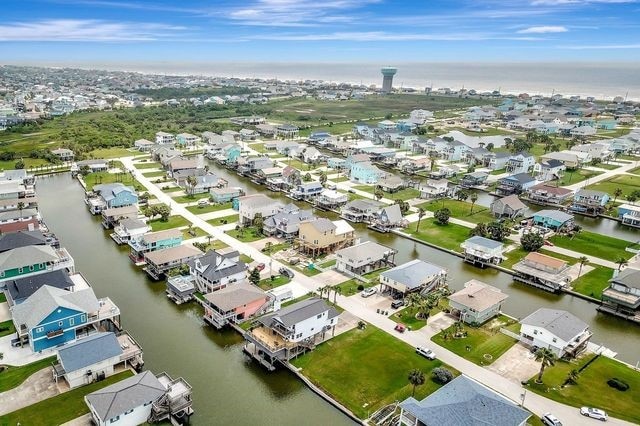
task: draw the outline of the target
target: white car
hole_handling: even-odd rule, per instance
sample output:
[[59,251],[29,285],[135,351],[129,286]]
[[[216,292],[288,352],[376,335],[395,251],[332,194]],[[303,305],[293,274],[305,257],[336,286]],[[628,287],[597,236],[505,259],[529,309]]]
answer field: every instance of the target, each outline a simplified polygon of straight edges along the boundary
[[599,420],[603,421],[607,421],[608,416],[606,412],[603,410],[595,408],[587,407],[583,407],[580,409],[580,413],[585,416]]
[[431,350],[427,348],[417,347],[416,348],[416,353],[417,353],[425,357],[430,360],[435,360],[436,358],[436,354]]
[[545,413],[542,417],[541,419],[542,423],[548,426],[563,426],[559,419],[552,414],[550,413]]
[[363,298],[369,297],[375,294],[376,294],[377,291],[375,287],[371,287],[363,290],[360,294]]

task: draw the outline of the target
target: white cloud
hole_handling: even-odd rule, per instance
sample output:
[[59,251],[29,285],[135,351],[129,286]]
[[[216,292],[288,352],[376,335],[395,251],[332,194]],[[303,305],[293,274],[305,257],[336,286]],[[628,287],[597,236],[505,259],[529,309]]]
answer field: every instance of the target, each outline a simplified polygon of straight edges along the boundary
[[258,40],[291,41],[340,41],[363,42],[391,42],[414,41],[469,41],[492,40],[511,40],[532,41],[541,39],[534,37],[506,37],[485,33],[441,33],[435,34],[413,33],[392,33],[380,31],[370,31],[368,32],[341,32],[310,34],[269,34],[253,36],[251,39]]
[[639,0],[533,0],[531,4],[536,5],[543,5],[552,6],[589,4],[594,4],[598,3],[607,4],[616,4],[633,3],[637,3]]
[[606,45],[577,45],[555,46],[560,49],[581,50],[589,50],[608,49],[606,50],[613,49],[640,49],[640,44],[610,44]]
[[568,32],[567,28],[563,26],[533,26],[517,31],[517,33],[524,34],[538,34],[555,33],[559,33]]
[[176,31],[184,30],[184,27],[153,23],[127,22],[113,22],[98,20],[61,19],[57,20],[45,20],[29,22],[17,22],[0,24],[0,41],[72,41],[97,42],[144,41],[150,41],[165,37]]

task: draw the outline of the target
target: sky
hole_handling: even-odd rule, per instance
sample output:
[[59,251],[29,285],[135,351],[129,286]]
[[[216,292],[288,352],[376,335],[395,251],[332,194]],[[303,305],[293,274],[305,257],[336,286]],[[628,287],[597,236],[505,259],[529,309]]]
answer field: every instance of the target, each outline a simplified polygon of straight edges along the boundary
[[0,15],[0,63],[111,62],[153,61],[348,62],[440,61],[444,62],[583,61],[599,62],[622,61],[640,61],[640,0],[283,0],[196,1],[138,0],[3,0]]

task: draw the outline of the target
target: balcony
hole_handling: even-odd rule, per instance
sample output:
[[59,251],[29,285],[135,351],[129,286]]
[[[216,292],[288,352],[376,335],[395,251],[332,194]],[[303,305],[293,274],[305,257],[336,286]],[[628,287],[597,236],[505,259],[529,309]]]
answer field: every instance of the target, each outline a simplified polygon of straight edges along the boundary
[[99,307],[97,311],[89,314],[87,318],[87,323],[92,323],[97,322],[108,319],[112,319],[120,315],[120,311],[118,307],[107,297],[108,298],[99,299]]
[[51,331],[46,334],[47,339],[51,339],[55,338],[64,334],[64,330],[62,328],[55,330]]

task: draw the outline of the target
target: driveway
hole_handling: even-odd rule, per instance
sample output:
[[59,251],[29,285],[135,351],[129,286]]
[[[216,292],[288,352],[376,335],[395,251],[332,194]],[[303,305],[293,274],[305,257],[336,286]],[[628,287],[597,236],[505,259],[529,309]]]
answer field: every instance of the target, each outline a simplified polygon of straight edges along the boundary
[[38,371],[26,379],[22,384],[15,388],[0,394],[0,415],[3,415],[52,397],[58,395],[60,392],[53,378],[52,372],[52,368],[45,368]]
[[0,303],[0,322],[3,322],[11,319],[11,315],[9,310],[9,306],[7,302],[2,302],[4,303]]
[[518,384],[529,379],[539,372],[540,367],[540,363],[535,360],[535,355],[526,347],[522,343],[517,343],[508,350],[499,358],[494,362],[485,368],[497,373],[502,376]]
[[0,352],[4,355],[2,363],[7,365],[18,366],[25,365],[56,354],[55,350],[51,349],[38,353],[31,350],[29,346],[19,347],[16,348],[11,346],[11,340],[17,337],[15,333],[8,336],[0,337]]

